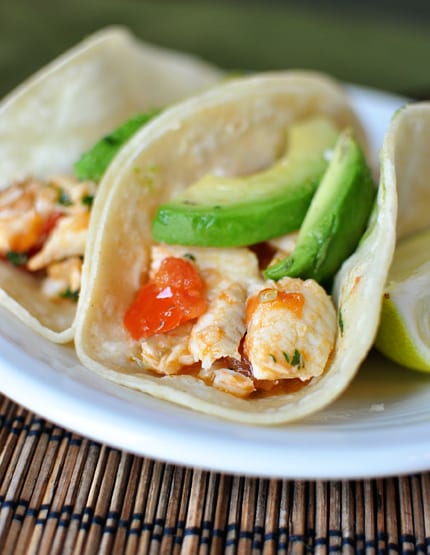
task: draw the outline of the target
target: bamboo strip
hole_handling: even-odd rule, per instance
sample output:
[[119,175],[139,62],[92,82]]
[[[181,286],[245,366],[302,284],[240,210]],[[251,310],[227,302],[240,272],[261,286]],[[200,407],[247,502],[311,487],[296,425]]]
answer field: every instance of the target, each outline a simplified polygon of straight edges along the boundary
[[423,497],[423,512],[424,530],[427,552],[430,548],[430,473],[426,473],[421,475],[420,479],[421,485],[421,489]]
[[403,553],[414,553],[415,551],[413,521],[412,508],[411,489],[409,479],[408,477],[399,477],[399,491],[400,513],[400,548]]
[[166,464],[164,467],[164,473],[159,492],[158,498],[156,501],[157,505],[155,513],[155,517],[152,530],[152,534],[149,553],[148,555],[156,555],[159,551],[160,544],[163,536],[169,497],[169,493],[173,476],[173,469],[172,465]]
[[385,490],[385,515],[387,539],[387,553],[390,555],[398,554],[399,541],[398,530],[398,505],[397,500],[398,496],[397,489],[397,481],[392,478],[384,480]]
[[282,483],[278,480],[270,480],[268,484],[268,488],[266,506],[264,517],[265,539],[263,546],[263,555],[272,555],[276,553],[278,549],[279,535],[278,524],[280,521],[280,516],[279,512],[280,508],[280,502]]
[[145,529],[144,521],[147,503],[150,487],[153,481],[153,475],[156,464],[149,459],[144,459],[139,472],[133,475],[137,481],[135,497],[128,523],[126,549],[125,553],[128,555],[133,555],[137,554],[141,540],[142,535]]
[[341,484],[341,506],[340,513],[342,549],[342,553],[345,555],[353,555],[355,552],[355,540],[354,517],[355,517],[354,510],[354,500],[353,483],[344,480]]
[[376,555],[375,530],[375,511],[374,496],[373,481],[369,480],[365,480],[364,483],[364,504],[363,502],[364,520],[365,542],[366,555]]
[[185,526],[185,522],[187,517],[188,507],[191,491],[193,476],[193,471],[190,469],[186,469],[184,473],[182,490],[180,503],[179,504],[178,516],[176,528],[174,551],[175,554],[179,554],[182,550],[182,545],[184,540]]
[[[120,458],[115,478],[114,485],[109,505],[107,508],[107,516],[101,539],[100,546],[97,551],[101,555],[105,554],[109,555],[114,552],[113,547],[119,527],[121,508],[125,500],[125,493],[130,477],[130,469],[132,456],[124,452],[119,454]],[[97,506],[97,514],[101,508]]]
[[237,552],[240,528],[239,525],[241,517],[241,513],[243,494],[244,479],[238,476],[234,476],[232,484],[232,488],[230,500],[230,508],[229,508],[227,525],[225,551],[226,555],[231,555]]
[[289,526],[291,511],[291,496],[292,482],[284,479],[281,483],[281,487],[279,511],[279,528],[278,553],[282,555],[288,553],[289,541]]
[[165,520],[165,532],[161,538],[160,549],[160,553],[172,553],[178,550],[183,540],[182,534],[183,530],[178,534],[177,526],[179,517],[179,510],[184,482],[184,474],[185,472],[183,467],[174,467],[169,495]]
[[315,519],[316,513],[315,509],[316,503],[316,483],[312,481],[307,484],[308,497],[307,502],[307,541],[306,545],[307,551],[313,553],[315,550],[315,529],[316,523]]
[[265,522],[265,516],[266,512],[272,512],[272,507],[267,505],[268,490],[269,486],[269,481],[265,479],[261,479],[257,481],[257,486],[255,508],[254,533],[252,551],[252,553],[259,554],[263,552],[263,550],[267,553],[270,545],[273,544],[273,539],[272,541],[267,533],[266,535]]
[[212,532],[214,532],[216,508],[216,501],[219,495],[219,475],[213,472],[207,474],[207,486],[203,518],[203,523],[201,532],[200,549],[200,555],[208,555],[211,553],[212,543]]
[[356,552],[364,553],[365,547],[365,541],[364,518],[365,511],[364,502],[364,485],[362,481],[354,481],[355,503],[355,546]]
[[320,555],[327,555],[328,522],[328,494],[327,492],[328,486],[327,482],[319,481],[316,484],[316,503],[315,526],[315,554]]
[[193,473],[193,479],[191,485],[191,489],[188,506],[187,515],[185,522],[185,528],[187,532],[184,536],[181,553],[198,553],[199,549],[203,519],[205,501],[207,488],[207,473],[200,470],[195,470]]
[[231,504],[231,495],[233,488],[233,479],[231,476],[221,475],[218,483],[216,504],[213,529],[212,528],[211,549],[210,553],[214,555],[225,553],[225,546],[227,539],[227,535],[229,512],[229,507]]
[[385,498],[385,487],[384,480],[378,479],[375,483],[375,495],[376,517],[376,539],[375,537],[376,545],[376,549],[377,553],[381,553],[386,552],[387,548],[387,539],[388,537],[386,529],[385,517],[386,513]]
[[237,553],[240,555],[246,555],[252,552],[254,536],[254,529],[256,505],[257,493],[257,480],[254,478],[249,478],[243,481],[243,499],[240,513],[239,528],[239,533],[237,537]]
[[163,478],[165,466],[162,463],[156,462],[153,468],[152,476],[146,500],[144,500],[146,504],[145,509],[142,530],[139,540],[137,553],[140,555],[147,555],[149,552],[157,507],[157,502]]
[[410,477],[412,500],[412,508],[413,526],[415,542],[415,549],[418,554],[422,553],[422,554],[426,553],[426,546],[424,520],[423,501],[420,478],[419,476],[413,475]]
[[329,500],[328,531],[328,538],[327,540],[329,552],[340,552],[342,545],[341,522],[341,498],[342,486],[340,481],[331,481],[329,484]]
[[302,481],[295,481],[293,487],[292,508],[289,525],[291,532],[290,544],[291,544],[289,551],[292,555],[301,555],[305,552],[306,532],[306,483]]

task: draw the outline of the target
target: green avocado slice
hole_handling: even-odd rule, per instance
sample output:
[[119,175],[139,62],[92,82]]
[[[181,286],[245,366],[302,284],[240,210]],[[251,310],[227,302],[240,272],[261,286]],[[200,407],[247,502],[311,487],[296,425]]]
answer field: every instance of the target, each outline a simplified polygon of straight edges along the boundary
[[339,132],[332,123],[324,118],[314,118],[294,124],[288,131],[286,154],[267,170],[243,177],[223,177],[207,175],[189,187],[177,197],[159,207],[152,226],[153,238],[157,241],[172,244],[225,247],[251,245],[299,229],[328,163],[328,154],[334,147]]
[[110,163],[120,149],[139,129],[161,112],[158,108],[144,113],[133,116],[111,133],[101,139],[74,164],[74,169],[76,177],[83,181],[88,180],[99,181],[105,172]]
[[299,232],[296,247],[290,256],[267,268],[264,272],[264,278],[278,280],[285,276],[316,279],[319,283],[328,285],[342,263],[355,249],[365,230],[374,201],[376,188],[362,150],[350,131],[346,129],[339,137],[330,163],[310,206]]

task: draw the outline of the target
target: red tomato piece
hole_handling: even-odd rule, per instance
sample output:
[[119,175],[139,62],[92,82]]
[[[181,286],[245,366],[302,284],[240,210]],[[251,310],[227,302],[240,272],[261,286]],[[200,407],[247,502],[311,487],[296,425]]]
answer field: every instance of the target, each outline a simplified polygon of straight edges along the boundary
[[169,257],[163,260],[153,280],[144,285],[127,311],[124,318],[124,325],[134,339],[142,339],[158,333],[163,333],[175,328],[182,324],[199,316],[206,310],[205,285],[194,264],[182,258]]

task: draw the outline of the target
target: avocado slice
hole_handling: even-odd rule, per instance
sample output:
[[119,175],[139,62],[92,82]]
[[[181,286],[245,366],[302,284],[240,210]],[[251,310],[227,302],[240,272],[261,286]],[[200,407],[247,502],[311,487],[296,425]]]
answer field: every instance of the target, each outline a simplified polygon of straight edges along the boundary
[[278,280],[285,276],[306,278],[312,278],[323,284],[329,284],[342,263],[355,249],[366,227],[375,197],[376,188],[362,150],[350,130],[345,130],[339,137],[330,163],[310,206],[299,232],[296,246],[292,254],[264,271],[264,278]]
[[154,109],[145,113],[136,115],[128,120],[111,133],[101,139],[74,164],[74,169],[76,177],[82,181],[87,180],[99,181],[105,172],[108,166],[118,151],[140,128],[151,120],[162,111],[158,109]]
[[338,133],[333,123],[324,118],[314,118],[292,125],[287,134],[287,151],[274,165],[264,171],[241,177],[223,177],[207,175],[189,187],[177,197],[159,207],[152,226],[153,238],[157,241],[173,244],[226,247],[251,245],[299,229],[313,196],[328,164],[328,154],[334,147]]

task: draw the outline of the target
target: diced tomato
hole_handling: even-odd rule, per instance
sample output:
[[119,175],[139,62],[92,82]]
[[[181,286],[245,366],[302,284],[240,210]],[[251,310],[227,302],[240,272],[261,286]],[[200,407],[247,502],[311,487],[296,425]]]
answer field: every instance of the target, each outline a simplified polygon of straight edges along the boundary
[[139,291],[136,297],[126,313],[124,319],[124,325],[134,339],[142,339],[158,333],[163,333],[173,329],[190,320],[197,318],[206,310],[205,285],[194,264],[182,258],[166,257],[162,262],[153,280],[144,285]]

